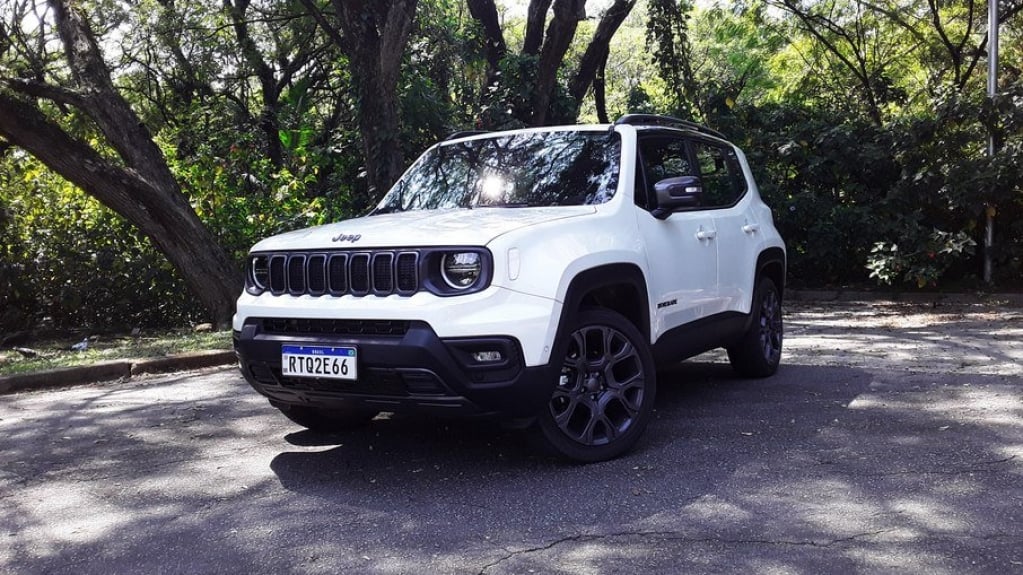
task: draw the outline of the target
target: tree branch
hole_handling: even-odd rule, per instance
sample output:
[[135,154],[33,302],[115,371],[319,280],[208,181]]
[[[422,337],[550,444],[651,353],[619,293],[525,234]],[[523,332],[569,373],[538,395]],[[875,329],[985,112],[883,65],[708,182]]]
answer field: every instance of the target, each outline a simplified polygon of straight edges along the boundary
[[569,85],[569,93],[578,103],[582,100],[593,81],[602,62],[606,62],[609,52],[610,41],[636,4],[636,0],[617,0],[607,10],[602,17],[594,34],[581,60],[576,73]]
[[479,23],[483,31],[486,44],[485,48],[491,77],[495,74],[499,68],[500,61],[506,54],[507,48],[500,24],[498,12],[494,0],[467,0],[470,15]]
[[338,29],[330,24],[326,18],[325,14],[313,2],[313,0],[299,0],[320,27],[327,35],[331,42],[340,49],[344,50],[344,40]]
[[557,77],[557,72],[571,43],[578,25],[580,15],[584,14],[585,0],[554,0],[554,16],[548,28],[541,50],[534,95],[534,108],[531,124],[535,126],[543,125],[547,122],[550,105],[553,99]]
[[47,99],[56,103],[81,108],[85,102],[83,95],[72,90],[59,86],[40,81],[15,78],[5,78],[1,80],[13,91],[30,96]]
[[527,13],[527,23],[522,50],[522,54],[533,55],[538,55],[543,41],[544,29],[547,13],[553,0],[530,0]]

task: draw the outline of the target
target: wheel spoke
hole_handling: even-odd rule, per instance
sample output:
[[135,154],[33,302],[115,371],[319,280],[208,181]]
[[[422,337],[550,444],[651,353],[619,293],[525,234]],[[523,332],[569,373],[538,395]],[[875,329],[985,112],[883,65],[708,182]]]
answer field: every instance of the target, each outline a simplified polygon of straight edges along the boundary
[[[642,390],[644,381],[641,374],[637,374],[635,377],[631,378],[630,382],[613,391],[613,398],[620,402],[627,412],[630,418],[635,416],[639,410],[643,395]],[[630,398],[630,392],[634,389],[638,389],[637,393],[633,394],[635,399]]]
[[560,413],[555,411],[555,418],[557,423],[563,430],[568,431],[568,425],[572,418],[579,403],[578,397],[569,396],[565,396],[565,400],[569,403]]
[[611,363],[617,363],[625,359],[637,354],[635,349],[628,340],[623,340],[621,349],[611,355]]

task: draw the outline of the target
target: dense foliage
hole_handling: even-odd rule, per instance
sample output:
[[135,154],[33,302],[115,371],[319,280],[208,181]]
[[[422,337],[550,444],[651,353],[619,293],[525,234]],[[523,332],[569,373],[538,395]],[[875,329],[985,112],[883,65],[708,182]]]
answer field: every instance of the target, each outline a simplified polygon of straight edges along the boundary
[[[687,0],[619,2],[629,12],[600,63],[601,103],[611,118],[629,112],[658,112],[694,117],[727,133],[745,149],[790,250],[789,276],[794,285],[821,286],[873,282],[919,288],[979,288],[985,213],[995,214],[994,287],[1019,288],[1023,274],[1023,22],[1020,2],[1002,2],[1002,77],[995,100],[985,97],[986,33],[981,6],[959,0],[861,3],[850,0],[759,0],[700,9]],[[276,232],[358,215],[376,201],[367,180],[366,141],[359,114],[364,110],[337,10],[346,0],[84,1],[116,86],[152,132],[191,207],[232,257],[239,261],[252,242]],[[56,325],[180,324],[204,317],[176,271],[139,230],[47,169],[36,158],[0,141],[0,332],[49,321]],[[542,50],[522,3],[498,3],[499,35],[467,10],[492,3],[454,0],[419,0],[402,58],[397,88],[400,149],[377,150],[407,163],[435,140],[456,129],[525,125],[534,117]],[[28,21],[49,18],[44,0],[0,0],[0,94],[46,73],[60,75],[60,61]],[[574,26],[543,115],[545,123],[597,120],[592,96],[573,96],[606,2]],[[112,157],[89,119],[56,103],[41,108],[70,133]],[[989,159],[986,138],[994,133],[1000,152]]]

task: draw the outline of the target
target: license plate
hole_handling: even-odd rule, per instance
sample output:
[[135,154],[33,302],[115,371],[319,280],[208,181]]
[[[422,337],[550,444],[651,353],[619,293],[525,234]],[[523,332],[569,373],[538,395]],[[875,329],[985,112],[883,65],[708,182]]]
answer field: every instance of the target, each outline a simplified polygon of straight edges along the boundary
[[352,347],[291,346],[285,345],[281,347],[282,357],[282,372],[284,376],[350,380],[357,380],[357,349]]

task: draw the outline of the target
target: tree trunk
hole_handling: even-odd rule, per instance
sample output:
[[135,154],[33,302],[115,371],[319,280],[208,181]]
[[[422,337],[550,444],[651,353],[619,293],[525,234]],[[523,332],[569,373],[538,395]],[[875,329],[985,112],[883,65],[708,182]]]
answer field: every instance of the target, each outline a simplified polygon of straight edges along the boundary
[[585,15],[585,0],[554,0],[554,16],[549,26],[541,49],[533,102],[534,107],[531,124],[535,126],[546,125],[557,84],[557,72],[572,41],[581,15]]
[[229,325],[234,309],[234,302],[242,287],[242,280],[233,263],[195,214],[175,184],[172,189],[166,189],[136,169],[120,166],[106,159],[86,144],[71,137],[32,105],[0,92],[0,134],[41,161],[52,170],[126,219],[147,236],[179,272],[186,284],[208,310],[212,320],[222,327]]
[[569,86],[569,93],[575,100],[578,107],[596,76],[599,69],[606,64],[609,53],[610,42],[619,28],[636,4],[636,0],[617,0],[603,15],[593,36],[582,58],[578,69]]
[[167,165],[164,157],[147,128],[112,84],[109,71],[88,23],[78,10],[70,8],[64,0],[50,0],[75,90],[42,84],[30,89],[9,80],[12,89],[78,108],[92,119],[124,163],[119,164],[104,157],[88,145],[72,137],[42,113],[38,106],[0,92],[0,135],[36,157],[51,169],[89,194],[139,228],[169,260],[219,325],[228,325],[233,312],[234,301],[242,286],[241,277],[234,264],[196,215]]
[[607,54],[603,59],[594,78],[593,85],[595,106],[598,117],[598,122],[603,123],[610,123],[606,105],[606,96],[605,92],[606,88],[605,76],[606,72]]
[[544,28],[546,21],[546,15],[553,0],[530,0],[527,13],[527,23],[522,50],[522,54],[535,55],[539,53],[543,39]]
[[507,48],[501,28],[497,9],[494,0],[467,0],[470,14],[480,25],[484,34],[486,44],[485,49],[489,68],[488,75],[488,83],[492,83],[495,76],[499,70],[500,62],[507,52]]
[[250,35],[246,15],[250,0],[238,0],[234,3],[230,0],[223,0],[224,8],[229,14],[239,47],[247,63],[253,68],[259,81],[263,104],[259,117],[259,124],[266,140],[268,157],[275,168],[281,168],[284,164],[284,153],[280,138],[279,108],[280,90],[273,71],[264,59],[256,44]]
[[[411,33],[418,0],[394,0],[375,2],[367,0],[332,0],[344,34],[330,34],[349,58],[358,97],[358,112],[361,136],[366,160],[367,177],[370,198],[375,199],[392,185],[402,173],[404,162],[400,134],[400,121],[397,91],[404,51]],[[322,25],[326,22],[321,13],[318,21]],[[308,9],[312,3],[302,2]]]

